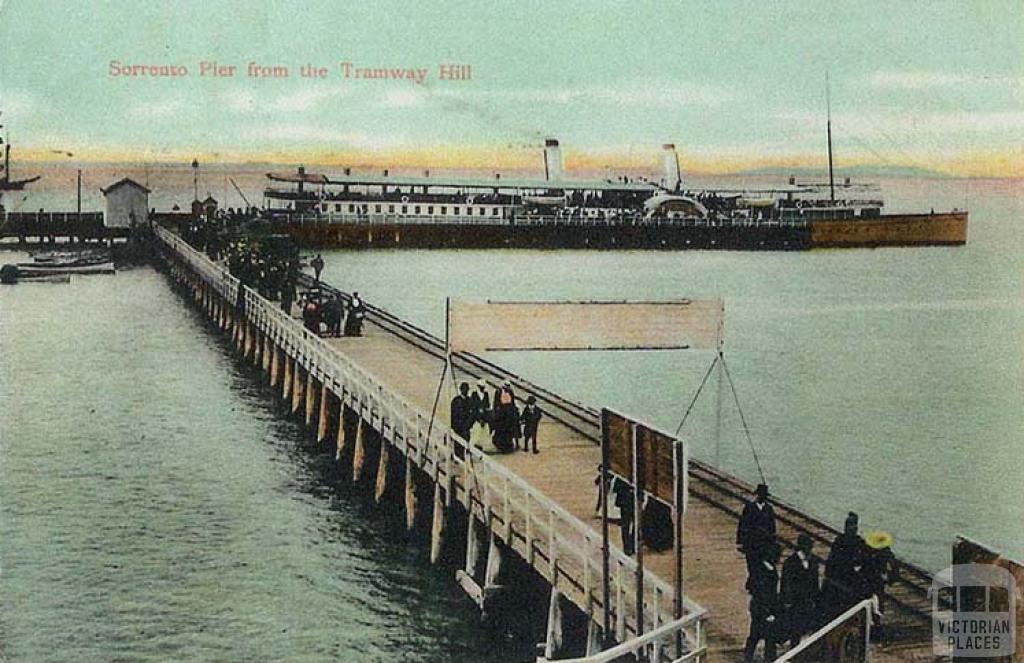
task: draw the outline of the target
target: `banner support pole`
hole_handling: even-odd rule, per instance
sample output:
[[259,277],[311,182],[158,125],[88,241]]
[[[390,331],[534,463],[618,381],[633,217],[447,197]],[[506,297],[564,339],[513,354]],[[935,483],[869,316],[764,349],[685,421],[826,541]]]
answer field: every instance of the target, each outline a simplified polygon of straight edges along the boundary
[[435,395],[427,430],[427,444],[430,444],[430,437],[445,379],[451,366],[451,356],[449,338],[450,298],[446,297],[445,304],[445,353],[444,362]]
[[643,513],[643,452],[638,439],[636,425],[631,423],[631,430],[633,453],[633,530],[634,553],[636,557],[636,637],[640,637],[644,631],[644,616],[643,612],[644,598],[643,594],[644,590],[643,545],[642,529]]
[[[611,598],[610,575],[610,546],[608,512],[608,504],[610,489],[610,475],[609,468],[610,456],[607,437],[607,423],[602,420],[602,435],[600,481],[599,491],[602,496],[601,510],[602,528],[602,576],[603,634],[604,646],[611,645],[611,609],[610,602]],[[607,415],[603,413],[602,419],[606,419]]]
[[[685,474],[687,470],[684,443],[677,439],[673,445],[674,469],[674,535],[675,561],[674,596],[674,617],[677,621],[683,617],[684,584],[683,571],[683,520],[685,504],[684,498],[685,490]],[[683,655],[683,644],[682,633],[677,631],[676,636],[676,657],[680,659]]]

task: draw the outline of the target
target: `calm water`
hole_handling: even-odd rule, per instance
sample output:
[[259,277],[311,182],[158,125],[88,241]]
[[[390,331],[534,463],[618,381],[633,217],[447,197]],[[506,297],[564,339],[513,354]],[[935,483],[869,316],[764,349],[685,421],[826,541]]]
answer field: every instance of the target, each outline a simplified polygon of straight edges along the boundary
[[[279,417],[265,392],[152,270],[140,269],[58,285],[34,284],[0,289],[0,656],[23,661],[108,660],[487,660],[494,643],[476,633],[477,615],[444,570],[433,570],[397,526],[382,521],[363,497],[336,490],[324,460],[302,450],[302,432]],[[1022,404],[1024,205],[1017,182],[920,181],[888,186],[894,208],[971,208],[971,243],[964,248],[827,251],[810,253],[472,252],[331,252],[325,277],[440,334],[445,297],[556,299],[723,297],[726,302],[726,358],[766,474],[777,494],[839,524],[848,509],[859,510],[864,527],[890,529],[900,553],[932,568],[944,567],[953,534],[964,533],[1024,558],[1024,412]],[[667,353],[502,353],[493,359],[588,404],[613,406],[674,429],[712,357],[700,352]],[[698,455],[753,480],[756,470],[727,389],[722,438],[713,437],[714,390],[707,392],[683,429]],[[0,263],[18,259],[4,251]]]
[[0,561],[0,661],[318,660],[401,661],[488,660],[492,643],[474,631],[478,615],[451,580],[451,571],[429,567],[423,549],[405,541],[401,527],[382,521],[364,497],[335,490],[324,459],[302,450],[302,431],[276,414],[267,393],[168,287],[165,278],[146,268],[110,276],[79,278],[69,285],[34,284],[0,288]]
[[[860,512],[862,528],[892,531],[899,553],[934,570],[948,565],[950,542],[963,533],[1024,559],[1024,412],[1022,408],[1024,201],[1021,183],[922,180],[885,183],[885,198],[892,209],[970,208],[970,235],[967,247],[822,251],[808,253],[483,251],[330,252],[324,278],[336,285],[358,289],[366,298],[442,334],[445,296],[499,300],[571,300],[723,297],[726,305],[726,359],[764,471],[776,494],[839,526],[850,509]],[[634,353],[494,353],[493,359],[534,380],[593,406],[613,406],[674,431],[714,356],[694,351]],[[723,400],[724,431],[717,442],[714,433],[715,389],[705,390],[683,430],[699,456],[754,481],[758,474],[728,387]]]

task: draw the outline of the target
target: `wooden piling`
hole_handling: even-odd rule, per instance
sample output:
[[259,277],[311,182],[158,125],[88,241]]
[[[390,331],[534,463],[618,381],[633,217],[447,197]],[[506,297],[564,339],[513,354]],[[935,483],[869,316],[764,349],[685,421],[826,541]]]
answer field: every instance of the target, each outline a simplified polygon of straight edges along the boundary
[[489,546],[488,551],[488,555],[485,569],[483,586],[485,589],[492,588],[497,586],[497,579],[501,570],[502,560],[502,552],[497,539],[493,534],[488,533]]
[[276,387],[278,384],[280,368],[280,349],[276,343],[272,343],[269,360],[270,364],[269,366],[270,382],[271,387]]
[[440,484],[435,482],[434,489],[433,510],[431,532],[430,563],[435,564],[439,561],[442,552],[445,529],[446,512],[444,501],[441,494],[442,490]]
[[329,391],[326,383],[322,383],[320,389],[319,405],[317,419],[317,425],[316,442],[321,445],[326,439],[328,434],[329,420],[329,411],[328,407]]
[[377,503],[380,503],[387,489],[388,483],[388,475],[390,462],[390,446],[381,435],[379,445],[379,458],[376,479],[374,498]]
[[479,540],[476,531],[476,519],[471,510],[466,513],[467,516],[465,562],[464,569],[466,574],[471,578],[475,579],[476,569],[478,565],[479,555]]
[[336,449],[335,456],[336,460],[340,459],[346,445],[347,438],[346,423],[346,419],[345,415],[346,407],[342,399],[339,399],[338,416],[336,443]]
[[353,454],[353,471],[352,476],[353,482],[357,482],[361,479],[363,467],[365,460],[365,429],[366,427],[365,420],[359,415],[355,437],[355,444]]
[[290,357],[289,358],[285,352],[281,358],[283,362],[284,368],[284,372],[282,384],[282,397],[287,403],[291,394],[293,379],[292,373],[293,363]]
[[292,373],[293,380],[291,406],[290,410],[292,414],[297,414],[301,406],[304,393],[304,382],[302,374],[302,368],[297,358],[294,361]]
[[312,424],[317,395],[316,392],[316,382],[312,370],[306,372],[304,421],[307,428]]
[[560,602],[561,592],[555,587],[551,587],[544,654],[545,660],[554,660],[556,655],[562,647],[563,638],[562,627],[562,614]]
[[417,501],[414,471],[416,471],[416,467],[410,455],[406,455],[405,462],[405,480],[404,499],[406,518],[406,525],[407,531],[411,531],[415,526]]

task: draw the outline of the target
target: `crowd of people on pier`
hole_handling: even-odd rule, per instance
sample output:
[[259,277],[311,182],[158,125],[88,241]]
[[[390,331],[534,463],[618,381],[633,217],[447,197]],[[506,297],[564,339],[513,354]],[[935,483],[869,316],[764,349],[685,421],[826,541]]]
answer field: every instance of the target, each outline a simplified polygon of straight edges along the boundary
[[[270,301],[279,301],[281,309],[291,316],[297,304],[304,328],[323,337],[361,336],[367,308],[357,292],[353,293],[346,305],[339,292],[329,292],[320,285],[320,275],[325,265],[320,253],[309,260],[315,274],[313,286],[300,293],[299,286],[302,267],[298,252],[293,243],[278,243],[271,237],[230,237],[226,232],[230,217],[193,224],[184,229],[185,236],[202,250],[213,260],[226,262],[229,272],[244,285],[255,290]],[[244,302],[241,289],[237,306],[242,307]]]
[[[885,588],[897,579],[896,559],[891,550],[892,538],[888,533],[877,531],[862,537],[859,533],[859,519],[856,513],[849,512],[842,533],[835,537],[826,556],[820,557],[814,553],[814,541],[807,532],[800,532],[790,553],[783,561],[783,542],[777,535],[775,512],[770,501],[768,485],[758,484],[753,499],[746,503],[738,523],[735,540],[737,550],[745,557],[747,575],[745,589],[749,596],[750,627],[744,648],[744,661],[751,662],[759,645],[763,643],[764,661],[775,660],[780,644],[793,647],[864,599],[877,598],[872,632],[876,638],[883,637],[880,621]],[[607,486],[601,483],[602,471],[598,465],[596,513],[601,514],[605,491],[618,510],[623,553],[635,555],[636,527],[641,527],[640,539],[646,549],[656,551],[671,549],[673,525],[668,512],[658,500],[645,499],[638,518],[634,501],[633,486],[622,478],[609,474]]]
[[352,337],[361,336],[363,324],[366,314],[366,307],[358,292],[353,292],[346,307],[340,294],[323,292],[320,287],[315,286],[305,293],[300,303],[301,314],[304,327],[319,336],[332,337]]
[[472,393],[468,382],[462,382],[459,386],[459,392],[452,400],[450,406],[451,429],[464,440],[479,448],[493,447],[501,453],[510,453],[518,449],[538,453],[538,429],[543,413],[534,396],[528,397],[521,411],[518,406],[515,393],[511,383],[507,381],[490,392],[487,381],[480,379]]
[[895,557],[891,551],[892,538],[885,532],[873,532],[862,538],[858,532],[859,518],[851,511],[846,518],[844,532],[836,537],[825,560],[823,579],[819,573],[819,563],[813,552],[813,542],[808,533],[799,533],[794,550],[779,568],[782,548],[776,534],[776,517],[771,504],[767,485],[761,484],[756,487],[755,498],[745,505],[737,528],[736,547],[745,556],[748,575],[745,587],[750,596],[750,629],[744,651],[744,661],[752,661],[757,647],[763,641],[765,660],[775,660],[779,643],[795,646],[805,637],[825,625],[862,600],[877,596],[880,606],[885,586],[896,579]]

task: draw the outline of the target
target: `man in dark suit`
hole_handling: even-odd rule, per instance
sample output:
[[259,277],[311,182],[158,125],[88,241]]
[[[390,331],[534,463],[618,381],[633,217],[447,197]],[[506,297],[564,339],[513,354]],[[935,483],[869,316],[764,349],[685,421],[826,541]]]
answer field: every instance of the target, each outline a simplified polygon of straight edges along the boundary
[[836,537],[825,564],[825,585],[823,589],[823,600],[826,616],[830,619],[835,617],[865,597],[865,566],[867,555],[866,544],[858,533],[859,519],[856,513],[850,511],[844,524],[844,532]]
[[470,398],[468,382],[461,382],[459,389],[460,393],[452,399],[450,409],[450,417],[451,427],[454,432],[464,440],[468,441],[470,436],[470,430],[473,423],[473,405]]
[[523,448],[528,451],[532,444],[532,451],[534,454],[538,453],[537,442],[537,438],[539,423],[542,416],[542,411],[536,404],[536,398],[531,395],[527,400],[526,404],[520,416],[523,431],[524,441]]
[[786,561],[783,566],[781,581],[781,597],[787,629],[787,636],[792,647],[798,644],[802,638],[815,630],[820,589],[818,562],[812,557],[812,540],[807,534],[800,534],[797,540],[797,549]]
[[490,398],[487,389],[487,384],[485,380],[481,379],[477,383],[477,388],[471,396],[473,405],[475,420],[484,423],[488,423],[489,419],[491,404]]
[[745,586],[751,596],[749,607],[750,615],[750,631],[744,647],[744,663],[751,663],[759,641],[765,641],[764,655],[765,661],[774,661],[776,657],[780,614],[778,595],[779,574],[776,567],[781,551],[776,543],[770,543],[760,548],[755,564],[750,568],[750,575]]
[[745,505],[737,528],[736,541],[737,549],[745,555],[747,560],[748,574],[752,573],[752,568],[763,558],[762,549],[775,542],[776,528],[774,511],[768,500],[769,493],[768,486],[760,483],[755,489],[755,499]]

